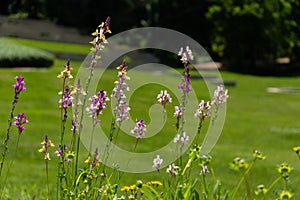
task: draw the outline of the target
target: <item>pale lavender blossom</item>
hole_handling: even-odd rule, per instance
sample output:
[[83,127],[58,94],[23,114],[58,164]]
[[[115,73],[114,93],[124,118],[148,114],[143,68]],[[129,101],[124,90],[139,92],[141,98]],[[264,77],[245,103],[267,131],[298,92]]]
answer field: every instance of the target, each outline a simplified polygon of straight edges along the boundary
[[165,108],[166,103],[172,103],[172,97],[171,99],[169,92],[168,94],[167,90],[161,90],[159,94],[157,95],[158,103],[159,101],[164,108]]
[[26,129],[21,125],[27,124],[30,122],[26,119],[26,115],[24,113],[20,113],[13,119],[15,120],[13,124],[16,125],[19,130],[19,134],[20,134]]
[[166,170],[166,172],[170,174],[171,176],[175,177],[179,174],[179,170],[180,170],[179,166],[176,166],[173,162],[171,165],[170,164]]
[[74,132],[78,130],[79,124],[78,118],[79,116],[79,106],[82,106],[82,103],[79,97],[81,96],[79,95],[86,95],[86,93],[83,89],[81,85],[81,82],[79,78],[78,79],[76,85],[74,86],[73,93],[73,105],[74,109],[73,115],[72,126],[71,130]]
[[13,84],[13,86],[15,90],[15,95],[19,95],[21,91],[25,91],[26,89],[24,79],[22,76],[16,76],[15,78],[16,80],[16,82],[17,83]]
[[59,101],[60,106],[58,107],[62,109],[67,109],[67,108],[72,106],[73,104],[73,98],[72,94],[73,90],[72,91],[72,86],[66,85],[64,88],[64,90],[59,92],[59,95],[62,95],[62,97]]
[[92,119],[93,119],[94,125],[98,123],[99,123],[98,116],[102,114],[103,109],[106,108],[106,103],[104,102],[109,100],[109,97],[108,99],[107,95],[105,90],[100,90],[102,91],[97,92],[97,94],[90,97],[89,100],[91,103],[86,109]]
[[118,79],[115,83],[115,86],[112,92],[112,94],[111,96],[116,98],[117,99],[121,98],[122,99],[126,98],[125,91],[129,91],[129,88],[127,82],[126,84],[126,80],[128,80],[131,78],[127,76],[126,71],[128,67],[127,68],[126,63],[124,60],[123,63],[119,66],[116,68],[119,70],[118,73]]
[[137,140],[142,138],[142,137],[146,130],[146,126],[144,122],[144,120],[140,119],[136,119],[136,123],[134,127],[131,131],[132,134],[135,134]]
[[174,116],[175,117],[179,119],[182,118],[182,110],[179,106],[175,106],[174,109],[175,109]]
[[187,144],[189,140],[189,136],[185,133],[187,132],[183,132],[182,135],[178,134],[177,134],[173,140],[173,142],[178,144],[178,145],[182,147],[186,144]]
[[205,175],[210,172],[209,171],[209,170],[207,166],[205,165],[203,165],[201,171],[200,170],[200,175]]
[[214,96],[213,99],[212,104],[217,106],[222,104],[226,102],[227,98],[229,97],[227,88],[225,91],[224,86],[225,85],[219,85],[214,92]]
[[114,110],[115,120],[118,122],[119,126],[120,126],[123,121],[129,119],[129,114],[130,108],[127,102],[126,103],[126,98],[125,91],[129,91],[129,88],[127,83],[125,81],[131,79],[127,76],[126,71],[128,67],[127,68],[126,63],[124,60],[121,65],[116,68],[120,71],[118,71],[118,79],[115,83],[115,86],[112,92],[111,98],[112,97],[114,98],[118,101]]
[[163,161],[163,158],[162,160],[158,154],[157,156],[153,161],[153,166],[151,166],[155,169],[159,171],[160,168]]
[[211,103],[209,101],[205,102],[204,100],[201,100],[199,104],[199,108],[197,109],[195,114],[194,116],[201,119],[202,120],[203,120],[208,117],[210,116],[211,108]]
[[129,107],[127,102],[123,100],[120,100],[118,105],[115,109],[115,114],[116,120],[120,126],[121,124],[124,120],[128,120],[129,119],[129,115],[130,107]]
[[60,147],[58,147],[58,148],[54,153],[55,155],[59,157],[63,157],[63,153]]
[[184,51],[183,47],[181,47],[179,52],[178,55],[179,56],[182,58],[180,59],[182,62],[182,63],[186,64],[194,59],[193,54],[192,56],[192,52],[189,47],[190,46],[186,46],[185,50]]
[[178,89],[182,91],[183,94],[187,94],[187,93],[192,91],[192,88],[190,88],[190,76],[188,73],[186,76],[182,76],[182,81],[178,87]]

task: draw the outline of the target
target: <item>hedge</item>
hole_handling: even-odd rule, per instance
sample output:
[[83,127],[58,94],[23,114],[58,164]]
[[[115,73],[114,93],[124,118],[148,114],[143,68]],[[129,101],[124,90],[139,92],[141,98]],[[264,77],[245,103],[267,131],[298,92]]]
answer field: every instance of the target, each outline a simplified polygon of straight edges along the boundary
[[54,60],[54,55],[48,52],[35,48],[26,46],[3,39],[0,39],[0,67],[49,67],[53,64]]

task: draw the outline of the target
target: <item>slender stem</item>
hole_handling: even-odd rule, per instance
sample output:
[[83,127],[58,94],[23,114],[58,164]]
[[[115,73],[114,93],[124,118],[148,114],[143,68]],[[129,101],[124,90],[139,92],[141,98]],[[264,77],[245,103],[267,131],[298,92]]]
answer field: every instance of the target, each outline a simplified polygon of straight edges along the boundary
[[203,125],[202,126],[203,122],[203,119],[201,118],[199,123],[197,133],[196,140],[195,141],[197,145],[198,139],[199,139],[201,130]]
[[245,183],[247,192],[247,196],[248,198],[246,199],[251,200],[252,198],[251,190],[247,176],[246,174],[245,176]]
[[232,197],[233,200],[235,196],[236,196],[237,192],[239,189],[246,176],[251,170],[254,165],[255,161],[256,161],[256,157],[252,162],[248,168],[244,173],[237,186],[235,189]]
[[182,177],[184,175],[187,169],[191,166],[192,160],[193,159],[189,159],[188,162],[185,167],[182,173]]
[[205,200],[208,199],[208,191],[205,177],[205,174],[202,175],[203,185],[203,192],[204,198]]
[[4,147],[4,149],[2,153],[2,159],[0,165],[0,178],[1,176],[3,167],[5,159],[8,149],[8,142],[10,138],[10,131],[12,124],[14,113],[15,108],[19,98],[17,93],[16,95],[15,93],[14,99],[12,103],[12,108],[10,113],[10,117],[8,121],[8,127],[6,132],[6,136],[3,143]]
[[75,169],[75,177],[77,176],[78,166],[78,162],[80,146],[80,142],[81,134],[83,126],[82,124],[83,122],[84,113],[85,109],[84,109],[86,104],[88,93],[89,88],[90,84],[91,81],[94,73],[94,69],[97,63],[97,59],[96,58],[98,51],[99,50],[96,50],[93,55],[92,60],[90,64],[90,73],[87,79],[85,89],[85,94],[87,95],[84,95],[83,101],[82,105],[80,118],[79,122],[78,133],[78,137],[76,151]]
[[[19,134],[18,136],[15,150],[13,159],[10,163],[8,168],[7,171],[4,181],[3,186],[2,184],[2,189],[0,191],[3,191],[5,187],[7,181],[8,175],[9,177],[10,169],[11,169],[15,159],[14,158],[16,157],[18,148],[21,135],[20,131],[19,130]],[[1,197],[2,199],[2,196]]]
[[265,196],[277,183],[278,182],[283,178],[281,176],[279,177],[273,181],[271,185],[269,187],[266,193],[265,192]]
[[48,159],[46,159],[46,177],[47,191],[47,199],[49,199],[50,190],[49,186],[49,182],[48,169]]

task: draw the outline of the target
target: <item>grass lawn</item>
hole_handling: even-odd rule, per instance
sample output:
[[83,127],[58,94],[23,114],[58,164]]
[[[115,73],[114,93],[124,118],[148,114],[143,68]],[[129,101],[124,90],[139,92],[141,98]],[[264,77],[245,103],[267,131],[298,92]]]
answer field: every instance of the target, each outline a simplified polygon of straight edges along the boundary
[[[229,169],[228,165],[236,156],[251,158],[253,149],[261,150],[267,156],[266,160],[257,162],[249,176],[249,181],[253,189],[260,184],[270,185],[272,181],[279,175],[275,167],[285,161],[292,165],[294,169],[290,178],[290,185],[295,199],[300,199],[300,193],[297,189],[300,183],[300,161],[292,150],[294,146],[300,145],[300,125],[299,121],[300,105],[300,94],[293,93],[279,94],[266,93],[266,87],[300,87],[300,77],[259,77],[228,72],[221,72],[223,79],[236,81],[236,87],[228,87],[230,98],[228,99],[226,121],[222,134],[217,144],[211,153],[213,159],[214,175],[222,181],[224,188],[230,189],[239,182],[240,175]],[[60,124],[60,112],[58,108],[59,92],[61,85],[60,80],[56,77],[66,63],[62,60],[55,60],[54,65],[48,69],[0,69],[0,125],[1,129],[0,136],[4,139],[13,93],[12,85],[17,74],[25,77],[27,91],[23,92],[15,112],[25,112],[30,122],[23,133],[13,166],[10,170],[8,184],[14,200],[20,196],[21,192],[39,195],[45,191],[46,186],[43,155],[37,151],[46,133],[55,144],[59,143]],[[146,122],[150,123],[148,111],[152,104],[156,102],[156,96],[160,89],[154,84],[149,84],[137,90],[130,103],[133,119],[141,115],[145,118]],[[164,168],[160,173],[134,174],[124,174],[121,181],[122,184],[133,184],[138,179],[146,181],[160,178],[165,175]],[[146,139],[139,144],[140,151],[153,149],[153,143],[162,145],[173,139],[175,132],[172,136],[165,134],[161,136]],[[99,86],[106,89],[110,92],[116,77],[116,70],[105,70]],[[53,154],[50,164],[50,179],[53,197],[55,197],[57,160]],[[9,144],[10,148],[6,164],[10,164],[11,158],[15,153],[14,142],[18,132],[14,126],[11,133],[12,137]],[[193,89],[203,91],[202,98],[208,99],[206,88],[202,79],[192,79]],[[120,138],[119,145],[124,148],[133,147],[135,140],[131,141],[130,137]],[[174,102],[172,106],[167,107],[170,120],[172,120]],[[102,118],[104,129],[109,122],[110,117]],[[75,72],[82,63],[72,62]],[[167,133],[173,132],[174,127],[170,127],[162,130]],[[82,151],[82,163],[86,157],[87,153]],[[49,47],[48,43],[41,42],[41,47]],[[69,49],[62,44],[63,48],[58,49]],[[16,39],[20,42],[24,40]],[[109,114],[106,110],[104,114]],[[212,173],[207,176],[212,177]]]
[[[55,52],[64,52],[71,53],[84,54],[88,54],[90,51],[90,45],[74,44],[68,43],[50,42],[46,41],[34,40],[19,38],[4,37],[3,39],[19,43],[23,45],[25,45],[42,49]],[[88,40],[87,43],[89,42]]]

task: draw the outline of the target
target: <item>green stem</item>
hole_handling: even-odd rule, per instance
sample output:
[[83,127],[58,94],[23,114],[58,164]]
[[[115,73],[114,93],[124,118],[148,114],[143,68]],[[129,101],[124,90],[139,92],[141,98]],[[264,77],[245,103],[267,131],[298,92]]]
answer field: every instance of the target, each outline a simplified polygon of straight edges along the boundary
[[[20,130],[19,133],[17,141],[15,150],[13,160],[11,161],[6,174],[3,185],[2,184],[2,189],[0,191],[3,191],[5,187],[7,181],[8,175],[9,177],[10,169],[11,169],[14,162],[15,158],[16,157],[18,148],[21,135]],[[2,196],[1,194],[1,198],[2,200]]]
[[12,108],[10,113],[10,117],[8,121],[8,127],[6,132],[6,136],[3,143],[4,147],[4,149],[2,153],[2,159],[0,165],[0,178],[1,176],[3,167],[5,159],[8,149],[8,142],[10,138],[10,131],[12,124],[14,113],[15,108],[19,98],[17,94],[15,94],[14,99],[12,103]]
[[49,199],[50,190],[49,186],[49,182],[48,169],[48,161],[46,158],[46,177],[47,191],[47,199]]
[[205,177],[205,174],[202,175],[203,185],[203,192],[204,198],[205,200],[208,199],[208,191]]
[[266,195],[278,182],[283,178],[281,176],[279,177],[272,182],[267,191],[265,194],[265,197]]
[[182,173],[182,176],[185,175],[186,170],[191,166],[192,160],[193,159],[189,159]]
[[234,191],[233,196],[232,194],[232,199],[235,199],[235,197],[242,183],[247,175],[251,170],[254,165],[254,164],[256,160],[256,158],[255,158],[248,168],[244,173],[237,186]]
[[247,176],[245,176],[245,183],[247,192],[248,200],[251,200],[252,198],[251,190],[248,180]]
[[203,120],[201,117],[198,127],[197,134],[196,138],[195,143],[198,144],[198,140],[200,136],[201,129],[202,129]]

